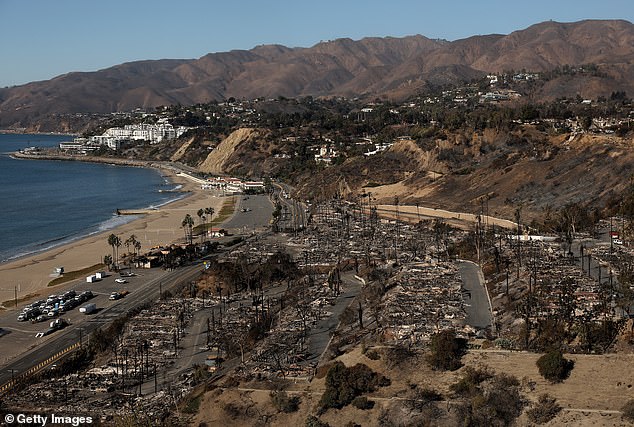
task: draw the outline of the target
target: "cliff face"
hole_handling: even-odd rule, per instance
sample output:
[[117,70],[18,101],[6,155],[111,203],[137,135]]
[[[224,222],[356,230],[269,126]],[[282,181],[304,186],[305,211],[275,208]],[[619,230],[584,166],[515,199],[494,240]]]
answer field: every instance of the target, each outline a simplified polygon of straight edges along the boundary
[[309,48],[289,48],[282,46],[260,46],[248,51],[237,51],[209,54],[195,60],[168,60],[131,62],[92,73],[71,73],[49,80],[0,90],[0,127],[26,127],[38,122],[47,127],[55,125],[46,118],[53,114],[120,111],[174,104],[188,105],[229,98],[320,96],[374,97],[382,95],[395,98],[407,97],[433,85],[456,83],[502,70],[519,70],[542,71],[565,65],[598,64],[607,71],[604,76],[582,86],[562,85],[560,90],[592,98],[619,90],[634,92],[634,25],[625,21],[582,21],[574,23],[545,22],[507,35],[476,36],[452,42],[438,42],[419,35],[401,38],[367,38],[357,41],[342,39],[321,43]]
[[247,128],[242,128],[233,132],[226,138],[215,148],[211,152],[202,162],[197,169],[201,172],[215,174],[221,174],[229,172],[231,167],[230,160],[236,151],[239,145],[250,142],[257,138],[261,137],[261,132],[255,129]]

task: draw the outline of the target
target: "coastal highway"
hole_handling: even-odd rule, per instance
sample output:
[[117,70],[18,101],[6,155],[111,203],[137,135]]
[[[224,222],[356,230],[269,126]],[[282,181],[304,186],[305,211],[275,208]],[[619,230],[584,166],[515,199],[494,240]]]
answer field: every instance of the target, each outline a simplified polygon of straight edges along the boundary
[[307,208],[305,204],[289,197],[293,188],[283,183],[274,183],[275,192],[272,198],[282,206],[282,211],[278,223],[278,228],[281,230],[298,230],[307,227],[307,217],[306,212]]
[[[129,284],[115,284],[113,276],[105,280],[108,290],[104,289],[104,283],[100,282],[91,284],[93,289],[101,294],[89,301],[96,303],[99,309],[98,313],[91,315],[77,314],[78,308],[74,309],[73,313],[66,313],[61,317],[66,318],[71,316],[71,325],[44,338],[34,338],[35,332],[27,335],[34,341],[44,339],[42,343],[22,354],[0,369],[0,385],[10,382],[13,376],[17,377],[33,367],[46,362],[53,356],[79,342],[83,336],[83,343],[87,342],[86,337],[96,329],[109,323],[136,307],[148,301],[158,300],[159,296],[159,289],[167,290],[178,284],[194,280],[201,274],[202,268],[201,264],[195,264],[168,272],[156,270],[146,279],[141,275],[129,278]],[[115,301],[108,300],[109,292],[124,288],[131,292],[125,297]],[[3,348],[11,344],[11,333],[0,338]],[[44,330],[48,326],[45,322],[33,325],[24,323],[23,328],[37,326],[37,330]],[[13,345],[22,345],[28,347],[15,341]],[[112,289],[113,283],[117,287]],[[17,311],[11,314],[17,315]]]

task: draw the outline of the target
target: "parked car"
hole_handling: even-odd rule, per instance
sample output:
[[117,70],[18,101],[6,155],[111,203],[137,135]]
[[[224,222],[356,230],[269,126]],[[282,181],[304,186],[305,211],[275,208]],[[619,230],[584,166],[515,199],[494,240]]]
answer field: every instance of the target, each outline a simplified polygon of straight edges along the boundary
[[40,322],[44,321],[48,319],[48,316],[47,316],[43,314],[38,316],[34,319],[32,320],[35,322]]

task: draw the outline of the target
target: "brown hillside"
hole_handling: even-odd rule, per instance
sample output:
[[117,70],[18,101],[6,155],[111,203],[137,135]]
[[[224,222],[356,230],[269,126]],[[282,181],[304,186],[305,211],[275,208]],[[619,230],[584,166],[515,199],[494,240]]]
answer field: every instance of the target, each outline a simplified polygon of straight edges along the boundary
[[227,163],[234,153],[239,145],[253,140],[261,136],[261,134],[259,130],[248,128],[242,128],[233,132],[218,145],[198,167],[198,170],[202,172],[214,174],[222,174],[228,172],[228,167]]
[[549,207],[556,208],[574,202],[586,202],[599,207],[623,190],[634,172],[634,141],[631,137],[623,139],[615,136],[582,135],[572,136],[547,136],[529,126],[508,135],[489,130],[481,134],[453,134],[426,144],[426,148],[421,148],[412,142],[400,142],[384,153],[363,159],[355,158],[307,178],[297,186],[308,198],[336,192],[341,181],[345,181],[355,193],[371,192],[377,203],[392,203],[396,195],[404,205],[419,203],[430,206],[439,206],[462,211],[476,211],[480,205],[479,198],[487,194],[490,215],[512,218],[515,209],[521,205],[527,219]]
[[[476,36],[452,42],[434,41],[419,35],[400,38],[367,38],[357,41],[342,39],[321,43],[309,48],[289,48],[282,46],[259,46],[249,51],[241,50],[209,54],[195,60],[171,60],[131,62],[91,73],[71,73],[49,80],[0,90],[0,127],[27,127],[53,113],[108,112],[175,104],[187,105],[232,97],[236,98],[318,96],[387,96],[402,98],[418,93],[432,85],[453,84],[481,76],[485,73],[506,70],[548,70],[558,66],[594,63],[607,70],[608,77],[593,83],[592,90],[581,91],[582,96],[608,95],[615,89],[633,92],[634,26],[629,21],[584,21],[572,23],[545,22],[511,34]],[[573,96],[580,92],[573,84],[561,88]]]

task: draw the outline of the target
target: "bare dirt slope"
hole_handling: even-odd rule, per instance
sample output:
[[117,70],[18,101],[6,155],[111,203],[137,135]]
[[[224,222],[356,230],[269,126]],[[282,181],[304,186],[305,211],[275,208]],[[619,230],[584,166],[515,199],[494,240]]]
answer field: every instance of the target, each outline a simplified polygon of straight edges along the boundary
[[194,141],[196,139],[192,137],[183,143],[177,151],[171,156],[170,160],[174,162],[179,161],[183,157],[187,150]]
[[205,173],[220,174],[226,172],[225,165],[235,151],[238,145],[242,143],[258,137],[259,133],[256,129],[248,128],[240,128],[233,132],[218,145],[198,167],[198,170]]

